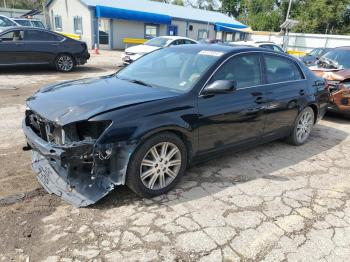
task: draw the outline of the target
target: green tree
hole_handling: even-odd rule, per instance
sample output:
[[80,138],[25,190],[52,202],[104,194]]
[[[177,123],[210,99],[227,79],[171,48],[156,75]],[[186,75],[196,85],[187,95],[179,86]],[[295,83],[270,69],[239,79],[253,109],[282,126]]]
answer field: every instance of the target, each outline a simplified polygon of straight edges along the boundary
[[349,10],[350,0],[335,0],[331,1],[327,0],[306,0],[304,1],[297,1],[297,5],[293,18],[299,21],[299,24],[295,27],[293,31],[297,32],[310,33],[318,33],[322,34],[326,33],[341,34],[350,34],[349,27],[350,23],[349,14]]
[[46,2],[45,0],[4,0],[0,0],[0,7],[4,7],[6,3],[6,7],[9,8],[27,9],[31,9],[42,8],[42,4]]
[[230,14],[243,23],[247,24],[255,30],[262,31],[279,31],[279,27],[283,20],[283,15],[282,8],[276,4],[276,0],[222,0],[222,10],[226,13]]
[[184,6],[184,1],[182,0],[173,0],[172,3],[173,4],[177,5]]
[[182,0],[151,0],[153,1],[166,3],[171,4],[179,5],[183,6],[184,5],[184,1]]

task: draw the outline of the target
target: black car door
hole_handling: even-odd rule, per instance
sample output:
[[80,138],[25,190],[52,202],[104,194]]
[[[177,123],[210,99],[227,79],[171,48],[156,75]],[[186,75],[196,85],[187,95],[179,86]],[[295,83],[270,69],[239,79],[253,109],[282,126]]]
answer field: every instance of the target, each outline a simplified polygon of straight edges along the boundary
[[26,59],[26,55],[24,46],[23,37],[23,31],[21,30],[12,30],[6,32],[1,35],[0,36],[0,65],[11,65],[20,64],[24,63]]
[[264,132],[266,137],[272,136],[279,136],[288,134],[298,114],[298,108],[306,102],[307,88],[307,81],[304,76],[301,69],[295,61],[287,57],[273,54],[264,54],[264,60],[266,80],[266,100],[270,102],[266,108],[266,124]]
[[55,35],[48,32],[42,30],[32,29],[28,29],[24,31],[24,40],[27,53],[28,51],[29,62],[37,64],[47,64],[52,63],[57,55],[60,51],[62,43],[61,41],[63,37],[61,38]]
[[235,81],[236,85],[236,90],[231,93],[219,94],[212,96],[200,96],[198,99],[199,121],[199,153],[223,148],[223,147],[243,145],[250,142],[256,142],[263,131],[265,121],[264,106],[264,98],[265,88],[262,84],[261,57],[257,52],[252,54],[244,54],[232,57],[223,64],[216,72],[210,80],[209,84],[217,80],[228,80]]

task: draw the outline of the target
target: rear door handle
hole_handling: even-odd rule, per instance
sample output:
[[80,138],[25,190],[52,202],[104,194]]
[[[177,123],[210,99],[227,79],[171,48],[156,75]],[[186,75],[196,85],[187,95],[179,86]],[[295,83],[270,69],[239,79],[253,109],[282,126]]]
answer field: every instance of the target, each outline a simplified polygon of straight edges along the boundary
[[16,46],[23,46],[25,44],[23,43],[15,43]]
[[57,43],[54,43],[50,45],[54,46],[59,46],[61,44]]

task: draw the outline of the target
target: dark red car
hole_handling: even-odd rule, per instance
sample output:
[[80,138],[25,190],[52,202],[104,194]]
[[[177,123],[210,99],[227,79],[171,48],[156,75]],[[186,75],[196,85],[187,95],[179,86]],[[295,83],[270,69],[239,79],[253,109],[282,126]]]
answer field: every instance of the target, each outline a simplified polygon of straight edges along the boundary
[[328,81],[330,94],[330,103],[328,107],[328,111],[338,112],[345,115],[350,116],[350,47],[340,47],[332,50],[322,56],[316,66],[310,67],[310,68],[316,75],[324,78]]

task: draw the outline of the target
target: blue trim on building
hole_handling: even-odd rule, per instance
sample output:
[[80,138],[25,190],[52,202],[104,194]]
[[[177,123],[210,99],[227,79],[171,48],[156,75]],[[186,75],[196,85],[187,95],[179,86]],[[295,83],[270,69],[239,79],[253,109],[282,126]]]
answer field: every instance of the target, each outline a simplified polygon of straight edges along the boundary
[[232,32],[236,32],[238,31],[234,29],[243,29],[248,28],[248,26],[239,24],[233,24],[221,23],[217,22],[216,24],[215,22],[214,29],[217,31]]
[[109,7],[96,5],[96,17],[100,18],[121,19],[126,20],[141,21],[149,23],[162,24],[171,24],[171,17],[166,15],[163,15],[152,13],[136,11]]

